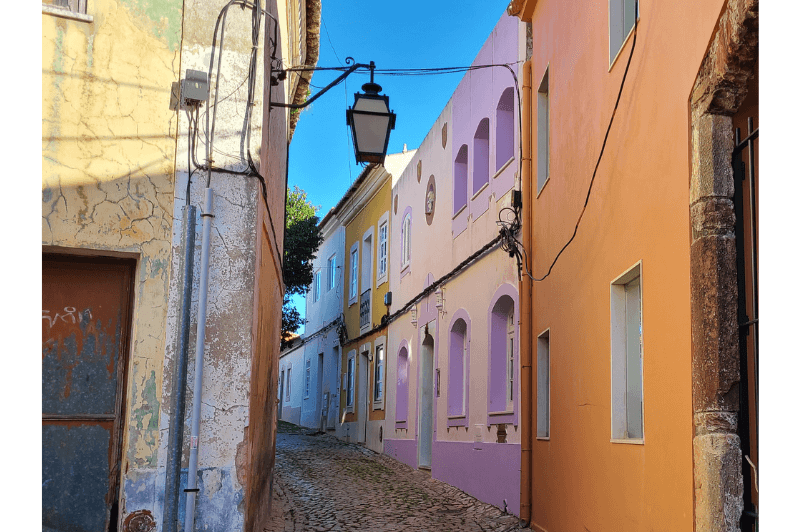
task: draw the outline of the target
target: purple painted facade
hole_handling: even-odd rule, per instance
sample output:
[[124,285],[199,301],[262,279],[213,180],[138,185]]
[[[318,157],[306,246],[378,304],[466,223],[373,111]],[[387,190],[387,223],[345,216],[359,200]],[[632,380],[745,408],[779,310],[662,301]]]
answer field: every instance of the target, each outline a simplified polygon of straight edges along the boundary
[[[415,299],[425,288],[438,281],[497,235],[497,221],[502,209],[509,207],[519,163],[519,111],[513,76],[505,66],[468,71],[405,170],[392,184],[397,208],[392,210],[389,283],[393,296],[391,313],[408,306],[388,327],[387,406],[385,452],[413,467],[426,463],[429,436],[431,475],[502,508],[505,500],[509,512],[519,513],[520,446],[519,403],[515,387],[519,381],[517,272],[514,260],[496,246],[422,299]],[[472,64],[510,64],[515,72],[519,59],[524,59],[525,27],[517,19],[503,15]],[[402,220],[412,210],[427,223],[411,223],[410,234],[413,247],[407,267],[401,267],[403,233]],[[425,345],[433,354],[433,381],[427,389],[427,374],[421,370],[426,330],[433,342]],[[432,390],[432,424],[425,403]]]
[[503,508],[505,499],[509,513],[518,514],[520,504],[519,473],[521,465],[520,444],[483,443],[480,450],[474,448],[474,443],[464,442],[450,442],[438,441],[434,443],[432,477],[452,485],[487,503]]

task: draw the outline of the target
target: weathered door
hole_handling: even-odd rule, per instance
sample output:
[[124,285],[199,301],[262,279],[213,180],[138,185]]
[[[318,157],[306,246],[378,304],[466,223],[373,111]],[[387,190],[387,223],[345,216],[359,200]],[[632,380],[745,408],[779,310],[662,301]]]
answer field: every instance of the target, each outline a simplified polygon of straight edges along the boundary
[[43,255],[42,271],[42,522],[44,531],[83,532],[114,531],[116,527],[125,373],[130,325],[130,301],[134,262],[129,260],[96,259]]

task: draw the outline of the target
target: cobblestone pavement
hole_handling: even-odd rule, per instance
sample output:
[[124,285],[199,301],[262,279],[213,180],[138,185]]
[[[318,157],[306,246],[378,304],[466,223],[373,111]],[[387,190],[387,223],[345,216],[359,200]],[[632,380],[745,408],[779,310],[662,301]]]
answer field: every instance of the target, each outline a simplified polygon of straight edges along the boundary
[[315,435],[303,429],[286,429],[286,424],[281,423],[277,443],[273,498],[273,519],[266,532],[313,531],[448,531],[505,532],[518,530],[518,518],[490,505],[483,503],[461,491],[391,458],[358,445],[342,442],[330,435]]

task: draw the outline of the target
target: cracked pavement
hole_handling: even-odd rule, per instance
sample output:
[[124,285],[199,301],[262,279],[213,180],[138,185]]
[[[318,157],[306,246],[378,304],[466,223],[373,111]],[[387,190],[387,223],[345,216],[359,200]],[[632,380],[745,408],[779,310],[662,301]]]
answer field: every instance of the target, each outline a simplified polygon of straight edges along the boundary
[[318,434],[280,422],[277,440],[271,523],[263,532],[320,531],[485,531],[502,532],[520,530],[518,518],[495,507],[481,502],[456,488],[434,479],[426,472],[414,469],[388,456],[376,453],[362,446],[343,442],[328,434]]

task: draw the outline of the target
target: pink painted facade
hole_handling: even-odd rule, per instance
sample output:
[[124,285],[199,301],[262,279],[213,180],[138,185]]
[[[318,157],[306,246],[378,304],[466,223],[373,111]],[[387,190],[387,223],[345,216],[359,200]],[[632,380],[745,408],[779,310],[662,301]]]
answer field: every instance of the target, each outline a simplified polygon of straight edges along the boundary
[[[519,156],[519,110],[514,78],[507,68],[499,67],[468,71],[403,173],[393,179],[390,251],[390,289],[393,294],[392,314],[415,302],[388,326],[387,399],[384,452],[414,467],[430,467],[433,476],[512,513],[519,513],[520,440],[518,382],[519,305],[516,264],[498,245],[442,283],[438,281],[497,236],[500,210],[511,205],[511,191],[517,184]],[[510,63],[517,73],[516,62],[525,58],[525,28],[517,19],[503,15],[472,65]],[[434,283],[437,289],[421,299],[419,294]]]

